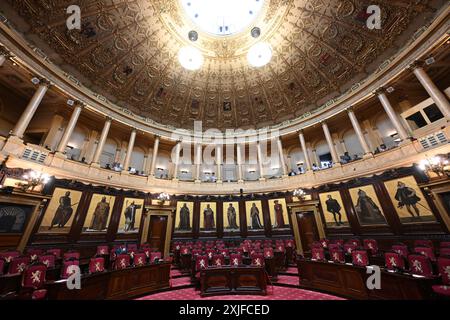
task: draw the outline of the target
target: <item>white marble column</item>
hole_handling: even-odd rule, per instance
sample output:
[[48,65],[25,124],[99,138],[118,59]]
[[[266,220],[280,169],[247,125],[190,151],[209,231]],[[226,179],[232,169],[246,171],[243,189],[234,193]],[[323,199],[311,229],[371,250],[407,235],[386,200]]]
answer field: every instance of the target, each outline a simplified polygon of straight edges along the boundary
[[132,153],[134,148],[135,141],[137,132],[134,128],[131,132],[126,155],[123,168],[125,172],[128,172],[128,169],[130,165]]
[[51,84],[46,80],[40,80],[40,84],[37,90],[32,98],[28,104],[25,110],[22,114],[19,120],[12,131],[12,135],[17,137],[22,138],[34,115],[41,102],[49,88]]
[[77,101],[74,105],[74,109],[72,113],[71,117],[66,127],[63,135],[57,148],[57,152],[64,154],[69,140],[75,128],[82,110],[84,106],[82,103]]
[[202,145],[199,143],[195,145],[196,151],[195,150],[196,154],[195,157],[196,171],[195,182],[200,183],[201,181],[201,174],[202,156]]
[[288,176],[288,173],[284,157],[283,147],[281,139],[281,137],[278,137],[277,142],[278,151],[280,160],[280,164],[282,168],[282,173],[284,177]]
[[100,158],[104,148],[109,132],[111,125],[112,119],[108,117],[107,117],[97,146],[92,163],[92,164],[99,165],[100,161]]
[[262,156],[262,152],[260,143],[258,141],[257,146],[257,156],[259,168],[260,178],[261,181],[265,180],[264,176],[264,172],[263,163],[264,160]]
[[159,136],[155,136],[154,144],[153,149],[153,153],[152,157],[150,170],[149,174],[150,176],[154,176],[155,174],[156,165],[159,149],[160,138]]
[[177,141],[177,143],[175,149],[175,156],[174,167],[173,180],[178,180],[178,171],[180,158],[181,148],[181,141]]
[[411,68],[414,74],[417,78],[421,84],[428,93],[436,105],[440,110],[444,117],[449,118],[450,116],[450,104],[447,98],[443,92],[439,90],[439,89],[432,80],[423,68],[416,64],[412,64]]
[[217,178],[217,183],[222,183],[222,163],[223,159],[222,150],[223,146],[221,145],[216,145],[216,154]]
[[347,111],[349,117],[352,124],[354,130],[356,134],[363,149],[364,153],[365,156],[369,156],[373,154],[372,153],[364,136],[364,134],[359,123],[357,118],[352,108],[348,108]]
[[245,146],[238,144],[236,144],[236,148],[237,164],[238,182],[238,183],[242,183],[244,181],[243,179],[242,154],[242,147],[243,149],[243,146],[245,151]]
[[398,116],[392,106],[384,90],[385,89],[381,89],[377,91],[378,97],[382,105],[390,120],[394,126],[401,140],[407,140],[409,136],[409,135],[406,130],[401,123]]
[[335,146],[332,139],[328,126],[326,122],[322,122],[322,126],[325,137],[329,147],[332,158],[332,160],[335,165],[340,164],[338,156],[336,151]]
[[303,131],[299,131],[299,138],[303,154],[304,154],[305,163],[306,165],[306,171],[308,171],[312,169],[307,147]]

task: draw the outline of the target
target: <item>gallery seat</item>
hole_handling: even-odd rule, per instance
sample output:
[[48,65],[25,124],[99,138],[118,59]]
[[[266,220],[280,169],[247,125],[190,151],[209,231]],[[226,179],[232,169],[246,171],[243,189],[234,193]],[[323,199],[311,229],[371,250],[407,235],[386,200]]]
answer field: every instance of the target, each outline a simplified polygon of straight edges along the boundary
[[155,263],[161,259],[162,257],[162,253],[160,252],[151,252],[150,255],[149,259],[150,263]]
[[4,274],[5,264],[6,266],[6,260],[4,258],[0,258],[0,276]]
[[376,240],[372,239],[363,239],[364,249],[368,250],[372,255],[376,255],[378,252],[378,244]]
[[23,299],[42,300],[46,299],[47,292],[44,288],[46,279],[46,274],[47,268],[44,264],[36,263],[36,264],[28,266],[24,271],[22,279],[22,283],[21,288],[19,294],[19,298]]
[[230,265],[233,266],[238,266],[242,265],[242,255],[237,253],[230,255]]
[[219,267],[221,267],[225,265],[225,259],[223,255],[221,254],[217,254],[213,256],[212,261],[212,266]]
[[325,257],[324,248],[313,248],[312,251],[312,258],[310,259],[320,261],[325,261]]
[[369,261],[367,251],[365,250],[357,250],[359,249],[352,251],[352,263],[353,265],[362,266],[364,267],[369,265]]
[[10,263],[13,259],[14,258],[19,257],[21,255],[19,251],[7,251],[5,252],[0,252],[0,258],[4,258],[6,263]]
[[131,256],[127,254],[121,254],[117,256],[117,257],[114,264],[114,268],[115,270],[124,269],[128,268],[130,265]]
[[440,257],[437,261],[439,273],[442,280],[442,284],[440,285],[435,285],[432,287],[433,291],[439,295],[447,297],[450,297],[450,258],[444,258]]
[[93,258],[91,258],[89,264],[89,273],[92,274],[99,273],[105,271],[105,260],[103,257],[99,256]]
[[146,253],[135,253],[133,257],[133,265],[137,267],[142,266],[144,266],[146,263],[147,258],[145,254]]
[[419,254],[410,254],[408,257],[408,262],[410,270],[411,273],[417,275],[427,277],[432,277],[433,275],[432,266],[431,262],[429,258],[423,255]]
[[56,262],[56,258],[54,255],[50,254],[45,254],[47,255],[42,255],[38,257],[38,261],[41,263],[43,263],[49,269],[51,269],[55,267]]
[[31,260],[29,256],[20,256],[13,258],[9,265],[8,273],[11,274],[21,274],[29,264],[30,264]]
[[338,263],[345,263],[345,255],[343,250],[336,245],[336,247],[331,247],[333,245],[330,245],[330,252],[330,256],[333,262]]
[[423,240],[415,240],[414,243],[414,247],[425,247],[434,248],[433,243],[431,240],[425,240],[421,239]]
[[64,253],[63,258],[64,260],[73,259],[71,258],[78,260],[80,259],[80,253],[76,251],[71,251]]
[[396,252],[402,256],[403,258],[407,259],[408,255],[409,255],[409,251],[408,246],[407,246],[404,244],[397,244],[392,246],[392,251]]
[[405,261],[403,256],[396,252],[386,252],[385,255],[385,265],[386,269],[394,271],[403,270],[405,270]]
[[435,256],[433,248],[429,247],[421,246],[420,247],[416,247],[412,250],[416,253],[419,253],[427,257],[433,262],[437,261],[436,260],[436,256]]
[[274,253],[273,248],[264,248],[264,257],[267,258],[272,258],[274,257]]
[[63,265],[61,269],[61,278],[64,279],[65,279],[69,278],[72,274],[71,269],[75,266],[79,267],[80,264],[78,259],[73,258],[63,261]]
[[50,254],[54,255],[57,260],[61,259],[62,254],[62,250],[58,248],[52,248],[54,249],[49,249],[45,252],[48,254]]
[[259,253],[251,256],[251,264],[252,266],[256,266],[260,267],[265,266],[265,262],[263,254]]
[[109,249],[110,248],[106,245],[99,245],[101,246],[97,246],[97,249],[96,254],[99,255],[103,256],[108,255]]

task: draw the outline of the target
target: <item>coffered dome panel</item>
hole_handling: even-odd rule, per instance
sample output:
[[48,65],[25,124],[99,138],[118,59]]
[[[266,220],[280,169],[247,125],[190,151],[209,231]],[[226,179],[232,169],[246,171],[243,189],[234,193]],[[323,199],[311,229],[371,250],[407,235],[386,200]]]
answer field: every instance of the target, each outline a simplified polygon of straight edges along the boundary
[[[410,35],[431,20],[436,8],[432,8],[429,1],[375,1],[381,8],[382,16],[382,30],[370,30],[366,24],[368,18],[367,9],[374,1],[352,0],[262,0],[254,18],[248,20],[244,26],[233,31],[214,34],[209,30],[198,27],[186,12],[181,1],[145,0],[91,0],[75,1],[82,9],[82,30],[67,31],[65,7],[75,3],[71,0],[6,0],[24,20],[12,22],[23,25],[25,21],[29,26],[25,33],[29,40],[44,48],[51,48],[52,52],[48,52],[61,67],[76,76],[86,85],[124,109],[162,124],[192,129],[194,120],[202,120],[204,128],[258,127],[277,124],[317,109],[328,99],[341,94],[353,83],[371,74],[375,66],[405,45]],[[246,59],[250,47],[259,42],[266,42],[271,46],[273,56],[268,64],[260,68],[252,68]],[[178,51],[185,46],[193,46],[201,51],[205,61],[198,71],[185,70],[178,61]],[[187,34],[194,29],[199,33],[199,40],[191,43]],[[261,29],[261,37],[253,38],[249,31],[256,26]],[[441,5],[446,1],[436,1]]]

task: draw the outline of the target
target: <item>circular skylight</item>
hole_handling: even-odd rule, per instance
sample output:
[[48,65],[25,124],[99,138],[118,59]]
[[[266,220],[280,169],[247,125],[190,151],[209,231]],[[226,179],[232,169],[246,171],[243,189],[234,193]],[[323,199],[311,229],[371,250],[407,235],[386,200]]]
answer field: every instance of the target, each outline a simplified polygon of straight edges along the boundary
[[251,47],[247,55],[248,63],[254,67],[260,67],[264,66],[270,62],[272,58],[272,49],[268,43],[263,42],[255,44]]
[[184,47],[180,49],[178,56],[180,64],[186,69],[189,70],[194,71],[200,69],[203,64],[204,60],[202,53],[196,48],[189,46],[188,47]]
[[242,31],[250,25],[258,16],[263,6],[265,0],[181,0],[183,8],[194,23],[202,30],[209,33],[222,36],[234,34]]

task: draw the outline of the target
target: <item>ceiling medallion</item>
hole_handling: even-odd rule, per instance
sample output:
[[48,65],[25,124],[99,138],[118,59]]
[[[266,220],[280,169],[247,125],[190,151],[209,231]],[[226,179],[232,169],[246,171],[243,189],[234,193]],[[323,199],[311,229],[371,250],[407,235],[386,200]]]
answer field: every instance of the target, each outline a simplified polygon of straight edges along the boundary
[[187,46],[180,49],[178,56],[179,61],[182,66],[186,69],[191,71],[195,71],[201,68],[203,64],[204,60],[202,53],[198,49],[191,46]]
[[263,42],[261,42],[252,46],[249,51],[247,55],[247,59],[250,65],[254,67],[262,67],[269,63],[271,61],[272,55],[272,50],[271,46],[267,43]]

